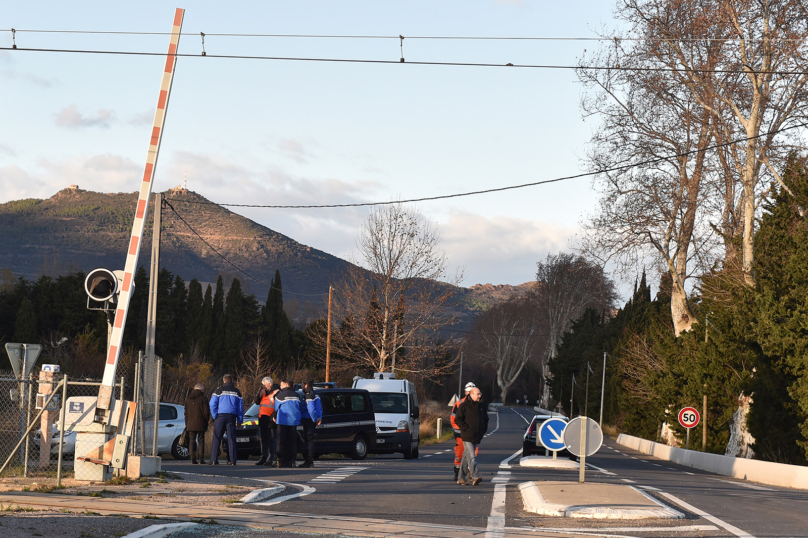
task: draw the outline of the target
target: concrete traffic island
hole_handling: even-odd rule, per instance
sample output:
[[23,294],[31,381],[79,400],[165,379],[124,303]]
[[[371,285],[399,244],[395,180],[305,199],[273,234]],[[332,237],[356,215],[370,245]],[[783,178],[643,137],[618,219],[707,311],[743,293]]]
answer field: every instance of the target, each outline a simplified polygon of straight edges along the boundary
[[579,463],[565,458],[554,459],[548,456],[529,456],[520,458],[519,462],[520,466],[525,467],[560,469],[579,470]]
[[525,511],[547,516],[577,518],[634,520],[639,519],[684,519],[684,514],[665,505],[643,492],[630,486],[613,484],[541,481],[543,482],[526,482],[519,485]]

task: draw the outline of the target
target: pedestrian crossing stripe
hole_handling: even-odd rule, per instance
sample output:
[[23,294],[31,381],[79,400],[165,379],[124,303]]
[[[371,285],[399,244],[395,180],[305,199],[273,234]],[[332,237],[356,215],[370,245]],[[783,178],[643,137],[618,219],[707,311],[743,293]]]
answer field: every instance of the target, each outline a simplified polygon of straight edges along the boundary
[[364,470],[370,467],[360,467],[356,466],[354,467],[343,467],[332,470],[309,481],[309,483],[336,483]]

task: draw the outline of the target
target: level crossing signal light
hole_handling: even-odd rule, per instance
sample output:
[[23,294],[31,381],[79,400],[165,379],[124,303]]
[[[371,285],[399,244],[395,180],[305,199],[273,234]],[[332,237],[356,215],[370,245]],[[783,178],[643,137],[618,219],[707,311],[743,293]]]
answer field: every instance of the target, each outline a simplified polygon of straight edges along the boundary
[[[121,284],[123,277],[123,270],[114,271],[104,268],[98,268],[88,273],[84,285],[88,298],[87,308],[91,310],[99,310],[107,312],[114,311],[121,288]],[[98,303],[104,303],[101,308],[91,306],[91,301]]]

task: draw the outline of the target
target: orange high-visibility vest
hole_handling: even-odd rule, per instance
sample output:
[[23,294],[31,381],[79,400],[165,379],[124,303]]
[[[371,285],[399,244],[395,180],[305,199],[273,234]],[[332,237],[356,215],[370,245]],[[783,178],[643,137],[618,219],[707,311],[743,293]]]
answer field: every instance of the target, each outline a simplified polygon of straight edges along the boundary
[[277,391],[273,391],[272,393],[266,394],[261,398],[260,403],[259,416],[272,416],[274,412],[275,395]]

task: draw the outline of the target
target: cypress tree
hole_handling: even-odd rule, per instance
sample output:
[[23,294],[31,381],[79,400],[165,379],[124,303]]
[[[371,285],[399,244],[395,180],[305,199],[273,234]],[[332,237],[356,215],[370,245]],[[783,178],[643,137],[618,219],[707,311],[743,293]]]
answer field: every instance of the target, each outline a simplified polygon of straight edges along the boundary
[[187,301],[187,328],[185,348],[188,355],[192,352],[195,346],[199,346],[202,337],[201,326],[203,303],[202,287],[198,280],[194,278],[189,282]]
[[239,362],[241,353],[244,349],[246,342],[246,337],[244,323],[245,319],[244,312],[244,299],[239,279],[234,278],[227,296],[224,314],[225,325],[223,355],[222,366],[226,369],[232,369]]
[[211,348],[213,320],[213,308],[211,284],[207,285],[201,309],[201,313],[198,324],[199,328],[199,348],[201,355],[210,361],[211,353]]
[[281,360],[281,364],[286,365],[292,356],[291,345],[292,327],[283,309],[282,285],[280,271],[276,270],[275,276],[272,280],[266,303],[262,311],[263,329],[269,345],[270,358]]
[[213,297],[212,314],[212,331],[209,349],[211,362],[216,365],[220,365],[222,358],[222,352],[224,341],[225,329],[224,306],[224,285],[222,276],[220,274],[216,283],[216,290]]
[[38,320],[34,305],[28,297],[24,297],[16,316],[14,337],[16,342],[21,343],[38,343]]

